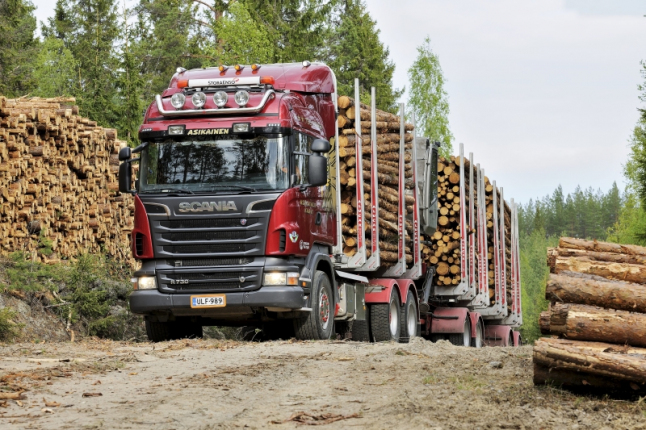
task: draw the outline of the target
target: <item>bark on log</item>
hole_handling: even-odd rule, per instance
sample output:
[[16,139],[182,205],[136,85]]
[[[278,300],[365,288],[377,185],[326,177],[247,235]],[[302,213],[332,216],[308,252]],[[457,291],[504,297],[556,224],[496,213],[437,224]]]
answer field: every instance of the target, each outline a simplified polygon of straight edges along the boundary
[[556,255],[551,271],[557,274],[566,271],[576,272],[594,275],[609,279],[638,283],[642,284],[646,283],[646,266],[642,265],[622,263],[615,263],[591,260],[585,257],[570,257],[562,258]]
[[535,363],[533,380],[535,385],[554,385],[575,392],[588,395],[593,394],[599,395],[604,394],[610,394],[615,398],[632,398],[643,397],[646,393],[646,387],[642,384],[625,380],[610,379],[606,377],[585,372],[581,370],[564,369],[560,367],[548,367]]
[[553,302],[562,302],[597,306],[612,309],[646,313],[646,286],[640,284],[612,281],[591,279],[580,277],[550,274],[546,289],[546,299]]
[[612,252],[599,252],[595,251],[561,248],[554,248],[549,251],[556,257],[566,258],[569,257],[580,257],[595,261],[599,261],[619,263],[636,264],[646,265],[646,256],[637,254],[620,254]]
[[551,317],[550,311],[544,311],[540,313],[539,321],[539,325],[541,333],[542,334],[550,334],[550,315]]
[[579,239],[563,237],[559,241],[559,247],[563,248],[578,249],[602,252],[610,252],[633,255],[639,255],[646,256],[646,247],[644,247],[633,245],[625,245]]
[[626,346],[621,346],[598,342],[580,342],[563,339],[543,338],[534,343],[533,358],[534,363],[553,369],[557,369],[572,372],[581,372],[602,377],[608,380],[632,382],[642,387],[646,382],[646,349]]
[[628,312],[620,310],[606,309],[587,305],[554,303],[550,310],[550,332],[571,339],[626,344],[637,346],[646,346],[646,314]]

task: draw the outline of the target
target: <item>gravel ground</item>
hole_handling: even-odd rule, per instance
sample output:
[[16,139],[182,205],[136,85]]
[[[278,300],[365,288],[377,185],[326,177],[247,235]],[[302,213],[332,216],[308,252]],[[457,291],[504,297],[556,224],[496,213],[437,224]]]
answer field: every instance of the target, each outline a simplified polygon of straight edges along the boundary
[[342,341],[316,342],[281,341],[258,343],[211,340],[182,340],[155,344],[115,342],[86,339],[80,342],[0,344],[0,392],[23,392],[21,400],[0,400],[0,429],[92,429],[97,428],[142,429],[299,428],[311,423],[325,428],[488,429],[646,429],[646,406],[641,403],[577,396],[552,387],[534,387],[532,383],[531,345],[518,348],[458,348],[443,340],[436,344],[416,338],[408,345],[389,343],[372,344]]

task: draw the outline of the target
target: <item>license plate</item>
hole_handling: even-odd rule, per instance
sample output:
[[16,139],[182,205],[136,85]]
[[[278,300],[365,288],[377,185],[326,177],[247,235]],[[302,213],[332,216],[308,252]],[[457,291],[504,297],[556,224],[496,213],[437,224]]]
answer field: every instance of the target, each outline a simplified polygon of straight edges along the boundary
[[221,307],[226,307],[226,295],[201,295],[199,296],[191,296],[191,308],[198,308]]

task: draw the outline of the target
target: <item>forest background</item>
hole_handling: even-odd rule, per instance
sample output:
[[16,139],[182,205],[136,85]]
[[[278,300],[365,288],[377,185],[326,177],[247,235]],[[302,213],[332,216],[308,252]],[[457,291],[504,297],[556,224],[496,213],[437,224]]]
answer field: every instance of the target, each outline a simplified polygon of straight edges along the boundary
[[[236,64],[313,61],[322,61],[330,65],[337,75],[340,93],[351,94],[354,78],[360,78],[362,99],[367,102],[370,87],[376,87],[378,107],[395,113],[404,88],[394,88],[392,81],[395,64],[390,60],[388,47],[380,41],[378,28],[361,0],[144,0],[121,2],[114,0],[57,0],[54,17],[43,23],[39,35],[33,4],[27,0],[0,0],[0,94],[9,97],[30,95],[44,97],[75,96],[82,114],[105,126],[118,128],[120,136],[135,145],[143,111],[155,95],[163,91],[177,67],[192,68]],[[524,325],[521,330],[527,342],[539,338],[538,315],[547,305],[543,298],[547,275],[546,248],[556,244],[560,235],[646,245],[646,110],[642,115],[632,134],[630,155],[623,168],[627,187],[621,191],[615,183],[606,191],[580,187],[566,196],[560,186],[552,194],[522,204],[520,209],[521,253]],[[449,106],[439,59],[431,50],[430,39],[426,39],[418,49],[418,57],[408,72],[409,85],[406,91],[411,112],[415,112],[420,133],[442,143],[444,153],[451,153],[453,140],[448,121]],[[646,65],[642,64],[644,83],[635,92],[646,103]]]

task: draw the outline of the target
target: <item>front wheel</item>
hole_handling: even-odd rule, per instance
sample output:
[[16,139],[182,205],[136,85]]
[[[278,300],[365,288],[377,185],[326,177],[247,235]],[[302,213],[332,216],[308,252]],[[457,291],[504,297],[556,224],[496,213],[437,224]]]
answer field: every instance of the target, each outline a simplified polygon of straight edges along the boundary
[[334,330],[334,302],[332,289],[330,281],[326,273],[322,271],[316,270],[312,284],[311,306],[313,310],[304,317],[294,320],[294,325],[295,337],[300,340],[326,340],[330,338]]

